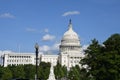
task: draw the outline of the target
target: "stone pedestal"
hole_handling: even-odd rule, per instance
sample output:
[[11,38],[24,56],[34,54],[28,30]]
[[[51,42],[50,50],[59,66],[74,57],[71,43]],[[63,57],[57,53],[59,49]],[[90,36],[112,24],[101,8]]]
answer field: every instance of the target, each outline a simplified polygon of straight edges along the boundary
[[55,78],[53,65],[51,65],[49,77],[47,80],[57,80]]

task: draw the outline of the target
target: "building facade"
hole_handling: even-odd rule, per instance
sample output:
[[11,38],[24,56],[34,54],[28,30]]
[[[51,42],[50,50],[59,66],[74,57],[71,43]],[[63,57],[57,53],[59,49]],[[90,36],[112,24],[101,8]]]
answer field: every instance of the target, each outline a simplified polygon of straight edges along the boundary
[[[77,34],[73,29],[73,27],[71,21],[71,19],[68,26],[68,29],[64,34],[61,40],[61,43],[59,47],[59,51],[58,55],[55,55],[39,54],[38,58],[39,56],[39,64],[42,60],[42,62],[50,62],[54,67],[57,63],[58,62],[62,65],[64,66],[65,65],[68,69],[73,66],[77,65],[81,65],[79,63],[81,59],[82,58],[84,57],[83,53],[82,53],[80,44],[80,40]],[[6,68],[7,65],[17,65],[24,64],[22,65],[27,64],[31,64],[35,65],[36,60],[35,55],[34,53],[16,53],[10,52],[12,53],[4,53],[3,58],[3,64]]]
[[[3,58],[2,56],[3,60],[2,61],[4,67],[8,66],[9,65],[17,65],[15,66],[22,64],[22,65],[27,64],[31,64],[35,65],[36,61],[36,58],[34,54],[30,53],[16,53],[9,51],[11,52],[6,52],[8,53],[4,52]],[[39,55],[39,57],[40,57],[40,56]],[[39,62],[40,62],[40,61],[39,60]]]
[[60,59],[59,60],[61,65],[64,65],[68,67],[66,68],[69,68],[76,65],[81,65],[79,63],[81,58],[84,57],[83,53],[82,53],[80,44],[80,40],[76,32],[74,32],[74,29],[73,31],[71,20],[70,21],[68,27],[68,29],[64,34],[62,38],[59,50],[60,50],[60,56],[59,54],[60,58],[59,56]]

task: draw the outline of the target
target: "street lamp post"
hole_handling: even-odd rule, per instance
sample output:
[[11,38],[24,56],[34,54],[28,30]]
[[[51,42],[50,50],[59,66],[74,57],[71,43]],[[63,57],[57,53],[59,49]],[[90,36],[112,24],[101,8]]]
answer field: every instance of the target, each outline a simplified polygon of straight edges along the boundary
[[39,79],[38,78],[38,56],[39,50],[39,46],[36,42],[35,47],[36,59],[36,69],[35,80]]

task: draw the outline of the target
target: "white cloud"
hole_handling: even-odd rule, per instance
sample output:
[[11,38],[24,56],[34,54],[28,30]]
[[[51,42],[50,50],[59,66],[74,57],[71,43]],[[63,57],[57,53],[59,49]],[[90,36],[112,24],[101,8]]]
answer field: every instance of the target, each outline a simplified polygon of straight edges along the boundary
[[69,12],[65,12],[62,16],[66,16],[73,15],[77,15],[81,13],[78,11],[67,11]]
[[45,41],[50,41],[55,39],[55,36],[48,34],[47,34],[43,36],[42,40]]
[[50,31],[46,28],[45,30],[44,28],[44,32],[47,33]]
[[47,45],[44,45],[40,47],[40,51],[45,52],[49,51],[50,49],[51,48]]
[[55,43],[55,44],[51,46],[47,45],[40,46],[40,50],[42,53],[47,52],[54,51],[58,51],[59,49],[59,47],[60,43]]
[[3,13],[5,14],[0,14],[0,18],[15,18],[15,16],[9,13]]
[[31,32],[36,32],[37,30],[33,28],[26,28],[26,31]]
[[52,46],[52,50],[59,50],[59,47],[60,43],[56,43]]
[[31,27],[27,27],[25,30],[28,32],[35,32],[45,34],[45,33],[49,33],[49,29],[48,28],[42,29],[44,30],[39,30]]

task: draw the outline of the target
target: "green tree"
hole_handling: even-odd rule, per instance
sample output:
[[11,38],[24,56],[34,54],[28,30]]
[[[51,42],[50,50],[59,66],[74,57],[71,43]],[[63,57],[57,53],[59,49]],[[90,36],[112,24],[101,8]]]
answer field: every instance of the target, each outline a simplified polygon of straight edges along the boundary
[[104,54],[102,55],[107,56],[105,58],[107,59],[104,59],[104,65],[106,69],[106,71],[105,78],[111,80],[120,80],[120,34],[112,34],[114,35],[110,35],[112,36],[108,38],[103,44],[105,45],[104,50]]
[[100,45],[97,40],[93,39],[95,40],[92,40],[92,42],[85,52],[85,56],[86,54],[85,58],[82,59],[80,63],[83,65],[86,65],[87,66],[86,69],[88,76],[88,77],[92,78],[96,80],[120,80],[120,67],[119,69],[120,65],[120,34],[114,34],[106,40],[103,44],[102,46],[102,44]]
[[9,68],[12,72],[13,78],[25,78],[24,65],[20,65],[16,66],[14,65],[10,66],[11,65],[8,66]]
[[79,72],[76,67],[73,67],[69,69],[71,70],[67,73],[70,73],[68,75],[68,79],[71,80],[80,80],[80,76]]
[[54,72],[56,80],[57,79],[66,78],[67,76],[67,67],[63,66],[58,62],[57,63],[57,64],[54,68]]
[[29,64],[25,65],[24,64],[25,77],[25,78],[29,79],[33,79],[32,80],[35,78],[35,65]]
[[3,73],[3,66],[0,65],[0,80],[1,80]]
[[50,71],[50,63],[41,62],[38,68],[38,78],[46,80],[48,79]]
[[68,73],[68,79],[73,80],[92,80],[89,76],[88,78],[88,74],[86,69],[85,68],[81,68],[79,67],[81,66],[77,65],[74,67],[70,68],[70,71]]
[[75,67],[76,69],[79,73],[78,78],[79,76],[79,80],[89,80],[91,79],[87,77],[87,72],[85,68],[80,68],[79,65],[76,65]]
[[67,68],[66,66],[62,66],[63,73],[63,77],[67,78],[68,73]]
[[88,77],[91,77],[91,74],[94,79],[94,76],[98,76],[99,68],[100,68],[99,65],[99,56],[101,53],[101,51],[102,47],[96,39],[93,39],[92,42],[87,49],[86,51],[85,49],[85,56],[81,61],[80,63],[85,66],[86,64],[86,68],[88,72],[87,75],[88,73]]
[[1,79],[2,80],[7,80],[12,78],[12,74],[11,70],[7,67],[2,68],[3,72],[2,70],[3,73]]

